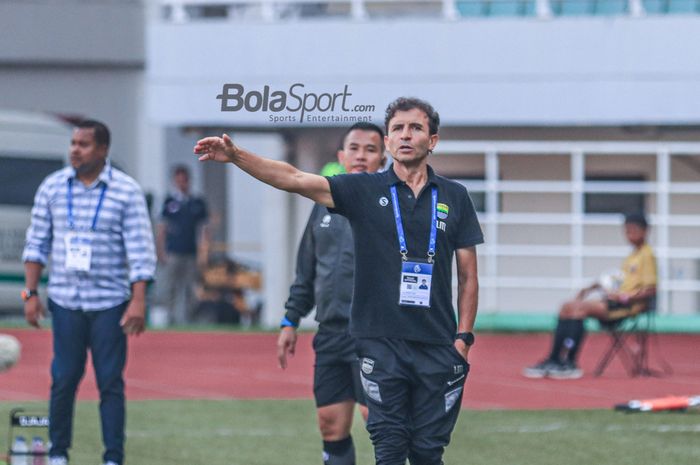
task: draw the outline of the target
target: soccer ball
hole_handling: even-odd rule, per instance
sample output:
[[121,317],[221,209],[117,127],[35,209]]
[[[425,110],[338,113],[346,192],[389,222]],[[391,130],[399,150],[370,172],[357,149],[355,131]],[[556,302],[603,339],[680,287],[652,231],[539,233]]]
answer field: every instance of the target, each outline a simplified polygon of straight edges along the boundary
[[13,336],[5,334],[0,334],[0,372],[7,371],[17,363],[20,357],[21,345],[18,339]]
[[622,273],[618,270],[611,270],[601,275],[598,282],[603,289],[607,293],[612,293],[618,291],[623,279]]

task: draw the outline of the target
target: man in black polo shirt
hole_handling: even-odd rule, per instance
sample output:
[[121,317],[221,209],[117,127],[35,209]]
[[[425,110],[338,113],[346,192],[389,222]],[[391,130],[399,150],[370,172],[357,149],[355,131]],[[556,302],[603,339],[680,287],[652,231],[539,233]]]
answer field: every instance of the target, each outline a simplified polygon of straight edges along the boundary
[[[285,304],[286,312],[281,324],[277,353],[280,367],[286,368],[288,355],[294,355],[297,340],[296,329],[301,319],[306,316],[316,307],[315,318],[320,325],[313,342],[315,355],[314,376],[314,390],[319,428],[323,439],[323,457],[325,465],[355,465],[355,448],[350,434],[356,401],[363,407],[359,408],[366,420],[367,412],[355,349],[355,343],[349,332],[350,309],[353,289],[354,253],[352,230],[347,219],[337,214],[330,213],[324,205],[316,204],[311,213],[298,250],[295,281],[291,287],[289,298]],[[376,172],[385,164],[386,158],[382,130],[374,124],[361,122],[350,127],[343,136],[338,157],[346,173]]]
[[[458,415],[464,382],[469,369],[467,357],[475,336],[471,333],[476,315],[478,291],[476,245],[484,241],[467,189],[459,184],[436,175],[426,161],[438,141],[439,116],[429,104],[417,99],[398,98],[387,107],[385,143],[394,161],[392,168],[383,173],[342,175],[328,178],[302,172],[286,163],[264,159],[235,146],[227,135],[199,140],[194,150],[202,160],[231,162],[258,179],[280,189],[301,194],[347,217],[352,227],[355,244],[355,280],[351,318],[351,334],[357,338],[363,383],[369,406],[368,428],[375,450],[376,464],[381,465],[404,465],[407,457],[413,465],[439,465]],[[452,305],[451,276],[452,256],[456,256],[458,278],[457,319]],[[418,289],[424,278],[429,289]]]

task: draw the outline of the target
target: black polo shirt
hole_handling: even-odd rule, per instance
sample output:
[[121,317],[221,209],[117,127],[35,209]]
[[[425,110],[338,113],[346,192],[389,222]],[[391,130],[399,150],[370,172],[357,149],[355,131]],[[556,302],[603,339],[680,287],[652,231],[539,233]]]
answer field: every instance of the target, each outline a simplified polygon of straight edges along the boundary
[[[385,172],[339,175],[328,178],[335,207],[333,211],[348,218],[352,226],[355,248],[355,281],[350,326],[351,333],[356,337],[390,337],[437,344],[451,344],[456,330],[456,314],[452,304],[452,264],[455,250],[483,243],[483,235],[472,203],[465,187],[460,184],[437,175],[428,166],[428,181],[416,200],[411,189],[397,177],[392,168]],[[438,190],[438,221],[436,253],[434,260],[430,308],[399,305],[399,292],[402,263],[390,192],[390,185],[396,185],[409,258],[427,259],[432,205],[431,190],[434,185]]]
[[168,195],[164,201],[161,213],[162,221],[166,222],[166,250],[170,253],[185,255],[196,255],[197,247],[197,231],[199,226],[203,223],[207,221],[208,215],[207,207],[204,199],[194,196],[189,196],[185,197],[172,195]]

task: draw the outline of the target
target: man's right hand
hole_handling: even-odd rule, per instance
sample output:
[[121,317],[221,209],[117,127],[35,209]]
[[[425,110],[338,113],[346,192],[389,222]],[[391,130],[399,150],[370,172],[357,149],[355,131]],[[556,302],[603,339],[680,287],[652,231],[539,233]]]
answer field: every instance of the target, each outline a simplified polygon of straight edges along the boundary
[[238,151],[238,149],[228,135],[225,134],[221,137],[207,137],[199,140],[194,148],[194,153],[199,155],[199,161],[206,161],[210,160],[224,163],[233,162]]
[[36,328],[40,328],[40,320],[45,317],[45,311],[43,305],[38,297],[36,296],[30,298],[24,303],[24,307],[25,319],[29,325]]
[[296,328],[287,325],[286,327],[282,328],[279,335],[277,343],[277,355],[280,368],[286,369],[287,365],[287,355],[294,356],[297,337]]

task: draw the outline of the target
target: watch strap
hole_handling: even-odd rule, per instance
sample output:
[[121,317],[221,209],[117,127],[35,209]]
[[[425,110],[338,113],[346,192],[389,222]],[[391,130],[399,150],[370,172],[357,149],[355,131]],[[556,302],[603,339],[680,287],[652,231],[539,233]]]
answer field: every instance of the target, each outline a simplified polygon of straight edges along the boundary
[[455,338],[458,339],[462,340],[467,346],[469,346],[473,345],[475,341],[475,337],[473,332],[461,332],[456,334]]
[[31,298],[39,295],[37,289],[28,289],[26,288],[22,290],[21,294],[22,300],[26,302],[27,301]]

